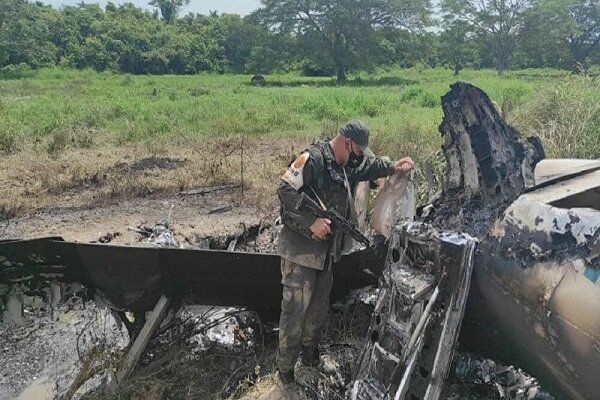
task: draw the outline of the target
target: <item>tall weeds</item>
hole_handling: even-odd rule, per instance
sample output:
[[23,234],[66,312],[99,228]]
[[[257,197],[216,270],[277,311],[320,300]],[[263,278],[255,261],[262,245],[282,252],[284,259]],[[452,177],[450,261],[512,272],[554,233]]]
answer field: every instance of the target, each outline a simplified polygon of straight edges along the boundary
[[514,122],[518,129],[524,134],[535,134],[541,137],[548,158],[600,158],[600,79],[596,77],[573,75],[551,86],[541,87],[537,94],[515,111]]

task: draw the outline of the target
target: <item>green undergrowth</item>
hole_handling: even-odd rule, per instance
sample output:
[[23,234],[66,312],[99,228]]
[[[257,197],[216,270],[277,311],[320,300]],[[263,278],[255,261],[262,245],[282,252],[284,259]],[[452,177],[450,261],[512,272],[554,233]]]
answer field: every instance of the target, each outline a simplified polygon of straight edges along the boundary
[[[112,146],[144,145],[151,149],[168,144],[182,147],[213,140],[239,140],[243,137],[252,140],[274,141],[291,138],[307,143],[318,137],[332,136],[344,121],[351,118],[361,118],[372,128],[372,146],[378,153],[396,157],[411,155],[417,162],[430,161],[436,176],[440,178],[444,162],[440,152],[442,142],[438,128],[442,118],[441,98],[457,80],[469,82],[481,88],[500,106],[507,104],[509,123],[513,124],[524,134],[541,135],[548,156],[600,158],[600,79],[549,69],[510,71],[501,77],[491,70],[464,70],[457,78],[447,69],[397,69],[352,75],[348,84],[338,86],[332,78],[310,78],[292,74],[267,75],[265,85],[253,86],[248,75],[138,76],[96,72],[89,70],[45,69],[23,79],[0,80],[0,154],[15,154],[26,148],[55,156],[65,150],[96,149],[100,152]],[[421,180],[423,173],[417,170],[417,179]]]

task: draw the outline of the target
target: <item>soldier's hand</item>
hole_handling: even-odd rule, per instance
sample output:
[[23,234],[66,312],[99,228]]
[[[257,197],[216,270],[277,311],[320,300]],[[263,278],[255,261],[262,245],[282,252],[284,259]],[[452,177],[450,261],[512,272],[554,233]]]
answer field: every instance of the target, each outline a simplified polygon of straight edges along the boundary
[[313,234],[313,236],[321,240],[325,239],[325,238],[331,231],[331,220],[324,218],[317,218],[314,222],[310,227],[310,230]]
[[394,167],[396,173],[399,174],[405,174],[409,172],[414,169],[414,161],[409,157],[405,157],[395,162]]

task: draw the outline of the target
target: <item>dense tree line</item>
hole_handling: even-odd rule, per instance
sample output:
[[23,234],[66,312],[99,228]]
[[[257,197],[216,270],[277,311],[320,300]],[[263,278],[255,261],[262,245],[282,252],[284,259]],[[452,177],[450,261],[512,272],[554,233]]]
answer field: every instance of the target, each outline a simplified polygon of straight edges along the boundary
[[103,9],[97,5],[83,4],[58,9],[25,0],[0,0],[0,71],[4,76],[42,67],[55,65],[142,74],[191,74],[202,72],[266,73],[275,70],[300,70],[309,75],[336,75],[339,81],[345,80],[347,72],[353,70],[369,70],[378,66],[413,66],[419,64],[450,67],[458,74],[463,67],[485,68],[494,67],[501,73],[508,68],[549,67],[572,69],[585,69],[600,62],[600,0],[442,0],[437,9],[427,0],[262,0],[262,7],[250,15],[243,17],[231,14],[179,15],[189,0],[150,0],[155,12],[142,9],[130,4],[117,5],[110,3]]

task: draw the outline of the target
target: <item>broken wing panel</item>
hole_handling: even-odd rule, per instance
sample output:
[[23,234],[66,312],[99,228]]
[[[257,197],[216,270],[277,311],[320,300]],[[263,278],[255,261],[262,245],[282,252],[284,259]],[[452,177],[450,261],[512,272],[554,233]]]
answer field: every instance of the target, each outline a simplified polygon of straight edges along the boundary
[[587,171],[597,170],[600,166],[600,160],[564,159],[545,159],[538,163],[535,169],[535,181],[536,185],[542,184],[549,181],[562,177]]
[[[43,290],[53,280],[68,282],[78,282],[101,293],[115,309],[141,312],[151,310],[161,294],[167,294],[176,299],[184,299],[197,304],[247,307],[260,312],[266,318],[273,318],[279,314],[281,299],[280,256],[272,254],[267,254],[205,250],[119,246],[67,242],[50,239],[0,243],[0,284],[6,286],[0,292],[0,296],[7,294],[16,285],[23,286],[26,291]],[[332,295],[334,301],[343,298],[352,290],[377,283],[377,279],[363,270],[375,263],[368,252],[357,252],[343,257],[339,263],[334,264],[334,284]]]
[[[572,262],[558,263],[537,263],[524,268],[518,262],[489,256],[478,258],[475,275],[476,282],[484,302],[477,307],[484,307],[482,314],[486,315],[485,322],[497,327],[506,341],[496,344],[503,347],[505,357],[535,375],[548,388],[568,399],[592,399],[598,392],[598,366],[600,362],[600,344],[598,334],[600,330],[600,286],[593,283],[576,271]],[[485,349],[493,356],[498,356],[493,343],[488,343]]]
[[[515,349],[510,352],[510,361],[533,373],[548,387],[570,399],[593,399],[600,388],[597,372],[600,364],[600,261],[598,250],[600,239],[600,212],[590,208],[564,209],[548,205],[540,193],[524,194],[512,204],[495,224],[485,245],[485,256],[479,257],[476,267],[476,281],[486,309],[487,321],[498,326],[508,340],[504,347]],[[550,186],[543,191],[552,191],[554,187]]]

